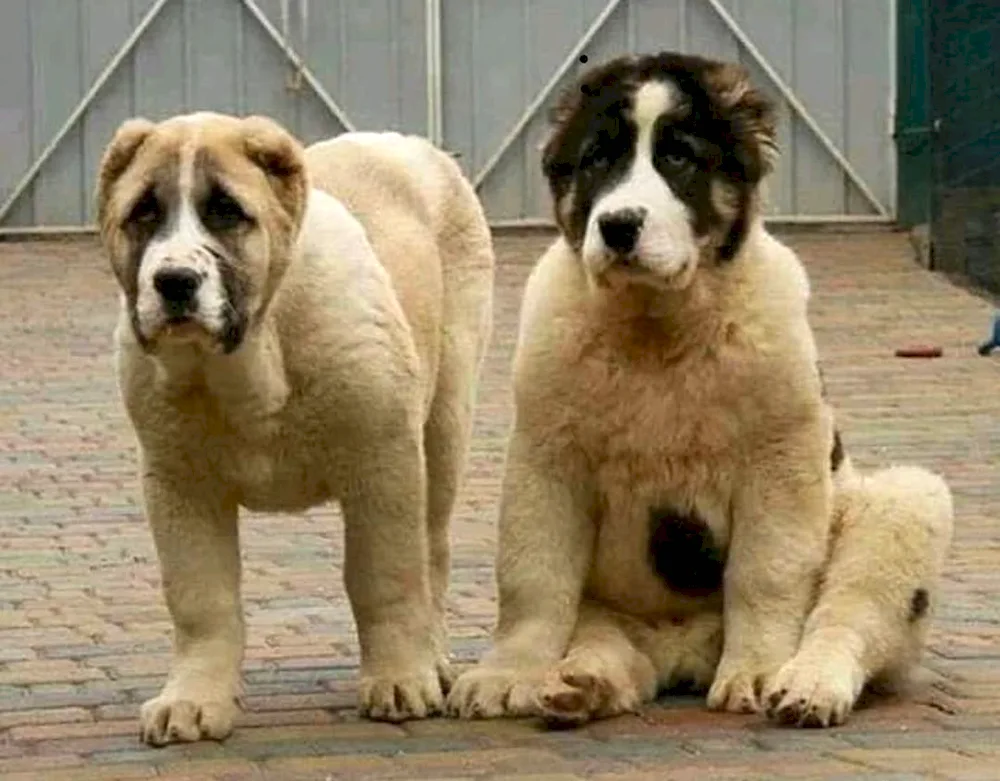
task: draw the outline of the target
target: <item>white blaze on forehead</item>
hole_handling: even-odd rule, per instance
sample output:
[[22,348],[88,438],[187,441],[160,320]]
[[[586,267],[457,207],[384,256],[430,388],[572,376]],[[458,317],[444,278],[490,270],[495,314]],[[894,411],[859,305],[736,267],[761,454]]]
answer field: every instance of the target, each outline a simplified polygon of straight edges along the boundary
[[184,204],[189,201],[194,188],[195,176],[195,162],[197,155],[200,129],[194,117],[186,119],[192,124],[190,136],[182,145],[179,151],[179,194]]
[[678,102],[678,95],[675,87],[667,82],[659,81],[650,81],[641,85],[636,91],[633,99],[632,118],[638,130],[638,143],[639,149],[644,149],[651,143],[651,135],[657,121],[661,116],[677,106]]

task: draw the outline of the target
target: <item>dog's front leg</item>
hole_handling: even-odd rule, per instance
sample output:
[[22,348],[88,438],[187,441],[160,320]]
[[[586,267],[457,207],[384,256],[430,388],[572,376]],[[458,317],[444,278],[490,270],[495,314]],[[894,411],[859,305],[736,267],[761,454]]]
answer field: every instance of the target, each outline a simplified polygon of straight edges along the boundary
[[182,476],[146,465],[142,482],[145,507],[160,562],[163,587],[174,630],[174,655],[167,681],[160,694],[141,707],[142,738],[152,745],[204,739],[223,739],[229,735],[239,708],[240,672],[244,650],[244,626],[240,597],[240,558],[237,523],[238,505],[213,481],[206,480],[203,472]]
[[827,553],[832,496],[832,485],[822,425],[808,425],[781,441],[772,440],[755,451],[746,474],[734,494],[731,540],[724,582],[724,651],[707,699],[710,708],[738,712],[757,712],[760,708],[760,695],[767,682],[796,651]]
[[451,714],[467,718],[534,715],[538,710],[538,693],[547,672],[564,656],[577,621],[579,606],[594,544],[595,526],[590,510],[587,475],[581,465],[572,463],[572,454],[546,452],[550,449],[526,432],[515,429],[509,445],[500,508],[498,552],[495,565],[499,600],[499,614],[491,651],[473,669],[460,676],[450,694],[448,708]]
[[440,670],[430,587],[429,548],[426,524],[426,477],[423,444],[419,430],[388,439],[368,443],[355,457],[356,470],[350,477],[342,501],[345,518],[345,583],[358,630],[361,656],[360,713],[372,719],[395,721],[425,717],[440,712],[443,702],[442,678],[447,671]]

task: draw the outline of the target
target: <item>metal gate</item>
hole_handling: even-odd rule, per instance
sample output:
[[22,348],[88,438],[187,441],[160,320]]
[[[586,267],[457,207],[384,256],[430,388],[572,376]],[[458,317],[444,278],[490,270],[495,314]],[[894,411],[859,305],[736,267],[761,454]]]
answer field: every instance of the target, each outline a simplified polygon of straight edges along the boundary
[[786,220],[891,220],[895,211],[895,163],[889,129],[894,81],[892,0],[214,0],[6,0],[0,8],[0,50],[4,51],[5,72],[0,84],[0,230],[87,227],[92,220],[91,188],[100,152],[120,120],[138,113],[154,118],[198,108],[272,115],[308,142],[349,129],[395,129],[427,135],[456,154],[475,183],[494,223],[548,221],[549,205],[537,162],[545,127],[544,113],[555,93],[575,75],[584,54],[592,63],[623,52],[671,48],[743,61],[784,108],[780,132],[786,155],[770,188],[771,214]]
[[930,81],[931,135],[933,146],[933,183],[931,195],[931,230],[934,268],[962,275],[974,284],[1000,294],[1000,4],[983,0],[958,4],[934,0],[930,3]]

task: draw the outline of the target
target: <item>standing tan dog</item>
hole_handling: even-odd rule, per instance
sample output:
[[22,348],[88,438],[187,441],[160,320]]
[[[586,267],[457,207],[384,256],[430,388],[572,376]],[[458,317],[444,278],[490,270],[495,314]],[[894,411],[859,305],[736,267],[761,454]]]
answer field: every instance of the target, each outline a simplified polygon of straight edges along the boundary
[[815,343],[807,319],[808,281],[796,256],[767,232],[759,214],[759,188],[776,155],[772,107],[750,84],[742,67],[666,53],[617,59],[587,74],[560,102],[543,158],[561,236],[542,257],[527,282],[514,368],[516,409],[503,489],[496,568],[500,601],[494,648],[451,689],[448,709],[461,716],[542,715],[555,721],[580,722],[633,710],[663,689],[683,684],[707,691],[709,707],[746,712],[761,710],[780,722],[822,726],[843,722],[866,684],[904,676],[921,652],[952,528],[951,492],[940,478],[919,468],[898,467],[863,477],[851,469],[821,387]]
[[200,113],[156,123],[134,118],[121,126],[104,155],[97,188],[101,236],[122,291],[122,315],[116,332],[119,385],[140,445],[142,488],[175,632],[175,655],[165,688],[141,708],[143,738],[152,744],[226,737],[237,712],[245,634],[241,603],[237,508],[294,512],[337,498],[345,514],[345,579],[361,645],[360,708],[366,716],[395,721],[439,712],[450,681],[444,608],[449,566],[449,520],[467,449],[477,379],[491,324],[493,256],[488,226],[473,190],[451,158],[424,140],[394,134],[348,134],[306,149],[270,119]]

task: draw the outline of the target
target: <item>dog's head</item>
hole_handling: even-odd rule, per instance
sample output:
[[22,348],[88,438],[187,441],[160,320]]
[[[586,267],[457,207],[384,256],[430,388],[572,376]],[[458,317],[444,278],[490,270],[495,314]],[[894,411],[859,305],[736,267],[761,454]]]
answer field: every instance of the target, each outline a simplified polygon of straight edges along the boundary
[[149,351],[166,342],[198,342],[213,350],[234,351],[265,309],[281,279],[302,221],[308,189],[301,145],[279,125],[263,117],[238,118],[207,113],[173,117],[158,124],[142,119],[127,120],[118,130],[103,155],[97,183],[97,210],[101,237],[121,289],[137,341]]
[[690,283],[702,261],[726,262],[736,257],[755,216],[759,184],[776,159],[775,121],[771,103],[750,85],[747,72],[741,66],[667,52],[655,55],[621,57],[589,71],[565,93],[552,112],[553,131],[543,150],[543,168],[554,198],[557,224],[596,281],[649,284],[670,289],[682,289]]

